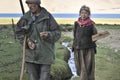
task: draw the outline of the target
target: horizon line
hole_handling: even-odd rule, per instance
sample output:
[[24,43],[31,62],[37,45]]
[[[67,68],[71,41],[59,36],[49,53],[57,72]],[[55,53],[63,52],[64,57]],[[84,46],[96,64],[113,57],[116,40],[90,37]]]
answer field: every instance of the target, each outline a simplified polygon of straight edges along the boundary
[[[89,16],[92,18],[120,18],[120,14],[113,14],[107,13],[108,14],[101,13],[103,14],[99,13],[94,13]],[[79,17],[79,14],[75,13],[50,13],[54,16],[52,17],[59,18],[75,18]],[[12,17],[17,18],[18,16],[18,18],[22,16],[22,13],[0,13],[0,18],[8,18]]]

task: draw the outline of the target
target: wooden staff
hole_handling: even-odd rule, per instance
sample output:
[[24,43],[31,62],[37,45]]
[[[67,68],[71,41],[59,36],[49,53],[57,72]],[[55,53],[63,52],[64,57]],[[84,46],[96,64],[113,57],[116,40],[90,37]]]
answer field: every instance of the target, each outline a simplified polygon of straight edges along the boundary
[[24,73],[25,65],[26,53],[26,38],[27,40],[26,34],[24,38],[23,49],[23,53],[22,64],[20,77],[20,80],[23,80]]
[[[26,53],[26,41],[27,37],[25,33],[23,45],[23,53],[22,64],[21,69],[20,80],[23,80],[24,73],[25,65]],[[22,0],[19,0],[21,8],[23,15],[25,14],[24,8],[23,5]]]

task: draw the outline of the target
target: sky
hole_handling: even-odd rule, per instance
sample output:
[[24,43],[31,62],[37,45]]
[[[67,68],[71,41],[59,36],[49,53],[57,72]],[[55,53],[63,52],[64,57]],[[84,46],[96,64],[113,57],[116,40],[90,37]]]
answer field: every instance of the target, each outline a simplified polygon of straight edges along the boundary
[[[46,8],[49,12],[54,13],[78,13],[81,6],[84,5],[89,6],[91,10],[91,13],[100,13],[115,14],[120,14],[120,0],[41,0],[42,4],[41,2],[41,6]],[[0,13],[22,13],[21,10],[19,2],[19,0],[1,0],[0,3]],[[25,9],[26,12],[28,9],[27,4],[26,6],[25,0],[23,0],[24,5]]]

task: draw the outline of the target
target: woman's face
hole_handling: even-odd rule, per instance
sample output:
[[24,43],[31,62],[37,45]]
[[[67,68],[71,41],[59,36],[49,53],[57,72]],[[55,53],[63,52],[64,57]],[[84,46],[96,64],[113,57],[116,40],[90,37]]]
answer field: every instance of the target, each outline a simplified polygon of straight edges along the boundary
[[81,19],[84,20],[89,17],[89,14],[86,10],[82,10],[80,13]]

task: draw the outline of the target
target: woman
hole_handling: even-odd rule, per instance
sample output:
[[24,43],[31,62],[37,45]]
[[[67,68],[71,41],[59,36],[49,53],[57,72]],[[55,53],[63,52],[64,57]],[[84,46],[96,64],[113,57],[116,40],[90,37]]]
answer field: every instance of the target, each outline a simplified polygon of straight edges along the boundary
[[93,80],[96,78],[94,78],[95,62],[95,56],[94,56],[96,52],[96,46],[95,42],[92,41],[92,35],[96,34],[97,32],[96,27],[95,29],[95,24],[90,18],[90,11],[89,7],[88,7],[84,5],[84,6],[81,7],[79,12],[80,18],[79,16],[78,21],[75,22],[73,31],[74,33],[73,48],[74,53],[75,57],[75,64],[77,69],[77,73],[80,77],[80,80]]

